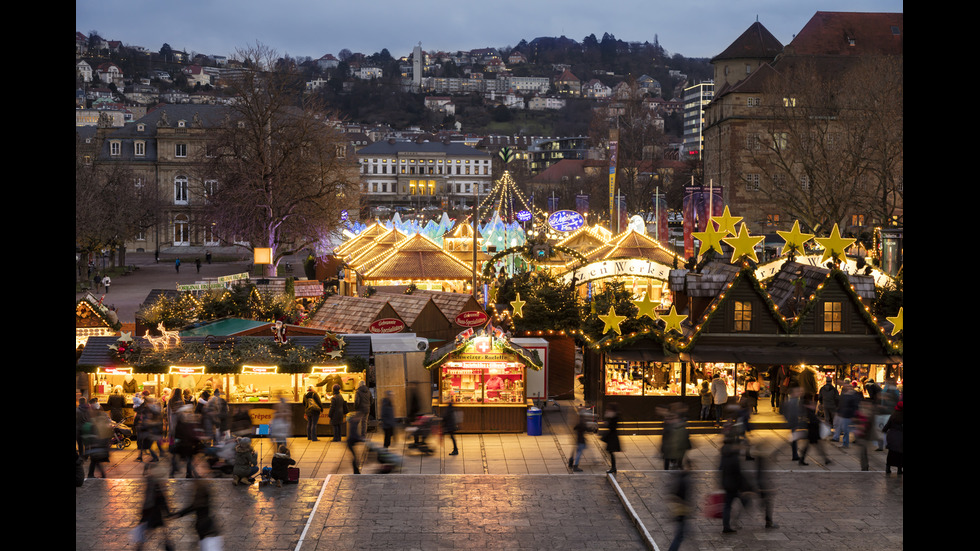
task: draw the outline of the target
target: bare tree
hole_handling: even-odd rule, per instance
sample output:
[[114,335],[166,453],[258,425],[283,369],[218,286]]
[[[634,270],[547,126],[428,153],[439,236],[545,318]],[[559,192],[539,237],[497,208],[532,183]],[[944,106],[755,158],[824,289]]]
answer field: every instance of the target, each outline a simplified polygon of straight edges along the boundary
[[203,164],[206,174],[204,181],[217,181],[217,188],[205,189],[206,210],[215,222],[217,235],[226,242],[245,243],[249,251],[266,247],[272,250],[272,264],[267,267],[266,274],[274,277],[279,259],[306,248],[339,226],[343,209],[358,207],[359,191],[355,157],[335,123],[314,97],[304,97],[302,83],[293,63],[281,63],[276,52],[260,44],[238,50],[237,55],[248,69],[230,83],[229,88],[235,97],[228,119],[209,141],[209,153]]

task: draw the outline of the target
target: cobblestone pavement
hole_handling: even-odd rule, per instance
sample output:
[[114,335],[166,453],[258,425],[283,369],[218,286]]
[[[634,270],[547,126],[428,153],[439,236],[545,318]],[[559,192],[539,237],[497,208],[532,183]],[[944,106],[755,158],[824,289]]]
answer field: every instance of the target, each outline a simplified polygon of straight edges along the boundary
[[[604,473],[610,466],[598,440],[593,436],[581,465],[584,473],[572,473],[566,464],[573,448],[567,405],[544,414],[544,434],[458,435],[460,454],[454,457],[433,437],[434,454],[424,457],[407,448],[402,437],[393,446],[404,457],[401,473],[352,475],[351,456],[343,442],[291,440],[289,446],[301,470],[301,483],[280,488],[258,484],[233,487],[228,478],[210,479],[215,509],[227,549],[295,550],[374,549],[407,550],[484,549],[596,550],[667,549],[675,529],[665,501],[675,473],[662,470],[659,436],[622,434],[623,453],[617,455],[618,472],[613,479]],[[693,502],[698,507],[689,522],[684,549],[887,550],[903,548],[903,479],[883,472],[885,452],[869,451],[871,471],[861,472],[856,450],[825,442],[828,455],[810,454],[807,467],[791,461],[786,430],[755,430],[751,435],[755,455],[776,453],[769,468],[777,488],[774,518],[778,528],[766,530],[756,503],[743,512],[737,507],[736,534],[721,534],[721,520],[705,518],[702,507],[708,493],[718,490],[720,435],[693,435]],[[107,479],[89,479],[76,492],[76,550],[132,549],[128,534],[137,522],[143,492],[142,463],[138,463],[134,446],[113,452]],[[197,549],[192,517],[171,520],[167,528],[179,550]],[[192,482],[181,477],[164,482],[171,508],[184,507],[191,500]],[[272,454],[266,441],[254,440],[263,465],[268,465]],[[162,538],[156,533],[147,549],[162,548]],[[754,462],[742,463],[750,478],[754,473]],[[380,442],[380,435],[370,432],[371,441]],[[363,470],[370,473],[376,464],[367,463]]]

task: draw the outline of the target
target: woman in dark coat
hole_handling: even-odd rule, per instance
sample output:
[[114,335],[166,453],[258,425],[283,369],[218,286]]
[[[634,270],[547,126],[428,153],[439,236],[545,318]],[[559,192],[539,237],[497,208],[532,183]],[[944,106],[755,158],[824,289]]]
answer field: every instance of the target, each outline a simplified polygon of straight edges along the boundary
[[310,386],[307,393],[304,395],[305,415],[307,422],[307,438],[311,441],[317,441],[317,427],[319,418],[323,408],[319,395],[316,391],[313,386]]
[[140,550],[149,536],[150,532],[158,528],[164,528],[162,531],[165,543],[165,548],[169,550],[176,549],[169,539],[164,524],[164,518],[170,516],[170,511],[159,477],[155,468],[147,470],[146,489],[139,525],[136,550]]
[[904,426],[903,401],[899,401],[886,424],[882,428],[882,432],[885,436],[886,444],[888,451],[886,459],[886,474],[890,474],[893,466],[897,468],[897,474],[903,474],[903,457],[904,453],[903,448]]
[[112,421],[118,423],[123,422],[123,410],[126,405],[126,399],[121,385],[116,385],[107,400],[107,406],[109,410]]
[[614,403],[607,404],[604,416],[606,423],[606,432],[601,440],[606,444],[606,451],[609,453],[611,466],[607,473],[617,473],[615,454],[621,451],[621,447],[618,434],[619,410],[618,404]]
[[347,410],[346,403],[340,393],[341,385],[335,384],[332,388],[332,394],[330,408],[328,414],[333,433],[333,441],[337,442],[341,441],[342,427]]

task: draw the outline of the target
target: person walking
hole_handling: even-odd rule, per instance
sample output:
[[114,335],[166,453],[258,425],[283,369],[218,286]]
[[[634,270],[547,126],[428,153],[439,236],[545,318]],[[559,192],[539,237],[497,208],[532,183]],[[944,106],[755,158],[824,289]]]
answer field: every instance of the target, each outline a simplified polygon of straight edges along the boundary
[[[304,397],[305,411],[305,417],[307,421],[307,437],[309,441],[318,441],[317,432],[318,421],[323,409],[322,403],[318,394],[312,385],[310,385]],[[339,391],[335,390],[335,394],[339,394]],[[335,389],[338,387],[335,384]]]
[[371,393],[365,381],[361,380],[355,393],[354,402],[354,409],[359,415],[359,430],[362,440],[366,437],[367,424],[371,409],[371,405],[373,401]]
[[181,261],[179,257],[175,259],[175,269],[178,274],[179,272]]
[[142,549],[152,532],[159,528],[163,528],[161,531],[163,535],[165,548],[169,551],[176,548],[170,540],[165,527],[164,519],[170,516],[171,512],[161,484],[158,468],[145,469],[145,493],[140,518],[133,537],[138,551]]
[[443,413],[442,426],[443,432],[450,437],[453,444],[453,451],[447,455],[458,455],[458,449],[455,434],[458,428],[457,419],[457,410],[454,404],[455,398],[451,398],[446,407]]
[[[833,383],[832,377],[827,377],[823,386],[821,386],[818,392],[818,399],[824,414],[824,420],[832,427],[836,427],[837,424],[836,417],[839,405],[840,396],[836,387]],[[836,441],[840,438],[840,433],[832,431],[831,436],[832,440]],[[845,381],[845,386],[850,386],[849,381]]]
[[903,474],[903,462],[904,450],[903,446],[904,432],[904,424],[903,401],[899,400],[896,404],[894,410],[889,419],[882,428],[888,451],[886,458],[886,463],[885,474],[891,474],[891,468],[896,466],[898,475]]
[[353,474],[361,474],[357,459],[356,444],[363,441],[359,429],[360,421],[359,417],[364,414],[355,410],[348,418],[347,435],[347,448],[350,452],[352,456],[352,462]]
[[862,400],[854,417],[852,423],[855,444],[858,448],[860,465],[862,471],[869,471],[870,467],[869,462],[869,456],[868,452],[870,447],[874,430],[874,407],[869,400]]
[[111,420],[116,423],[121,423],[123,420],[123,410],[126,405],[126,400],[123,391],[122,385],[116,385],[107,400],[107,405],[110,415]]
[[108,294],[110,287],[111,284],[111,280],[109,276],[105,275],[102,280],[102,284],[104,288],[105,293]]
[[90,416],[90,411],[87,400],[83,397],[78,397],[78,405],[76,409],[76,444],[79,457],[85,458],[85,425],[89,422]]
[[337,442],[341,442],[342,428],[348,409],[346,402],[340,393],[341,386],[338,383],[332,386],[332,393],[329,412],[328,413],[330,423],[332,427],[333,437],[332,441]]
[[202,264],[201,260],[199,257],[195,259],[196,270],[199,275],[200,271]]
[[789,392],[781,407],[781,412],[785,419],[790,433],[792,456],[792,461],[799,461],[800,459],[798,448],[798,443],[803,434],[802,430],[801,419],[802,413],[800,399],[801,390],[799,386],[794,386],[789,389]]
[[194,405],[184,404],[178,411],[175,422],[174,433],[174,443],[171,449],[171,463],[170,478],[175,476],[179,460],[184,460],[186,464],[185,477],[190,478],[194,477],[193,459],[201,445],[201,438],[202,432],[196,416],[193,412]]
[[606,425],[606,431],[601,440],[606,444],[606,450],[610,457],[610,469],[606,471],[608,475],[617,473],[615,453],[621,452],[621,446],[618,433],[619,415],[619,407],[617,403],[613,402],[607,405],[604,414],[604,418]]
[[728,391],[726,381],[716,373],[713,376],[711,384],[711,390],[715,412],[715,428],[721,428],[723,420],[723,411],[728,399]]
[[760,454],[756,466],[756,486],[762,505],[765,521],[765,528],[770,529],[779,528],[773,521],[774,497],[775,499],[776,490],[771,473],[768,467],[768,454]]
[[823,444],[823,440],[820,433],[821,425],[821,421],[816,413],[816,402],[809,400],[803,404],[803,413],[806,420],[807,444],[799,453],[799,464],[804,466],[809,465],[805,460],[808,451],[810,447],[816,447],[824,459],[825,464],[829,465],[831,461]]
[[734,435],[726,436],[721,451],[721,463],[720,467],[722,487],[725,492],[723,512],[723,533],[727,534],[736,532],[731,525],[731,519],[733,506],[736,499],[740,501],[743,509],[747,507],[749,502],[745,495],[746,491],[750,490],[741,468],[739,445]]
[[207,413],[211,420],[211,425],[214,431],[214,439],[215,443],[219,443],[227,436],[229,429],[229,406],[220,389],[215,389],[213,396],[208,401],[206,409]]
[[671,493],[669,497],[668,505],[675,520],[676,528],[668,551],[678,551],[683,541],[685,533],[686,519],[690,515],[692,508],[690,500],[690,460],[684,460],[681,465],[675,476]]
[[281,398],[276,411],[270,423],[270,436],[276,449],[286,445],[291,428],[291,417],[289,407],[286,403],[284,398]]
[[217,524],[210,511],[211,495],[202,466],[198,461],[195,466],[197,473],[194,483],[194,491],[192,500],[186,507],[175,513],[175,516],[179,518],[191,513],[195,513],[195,531],[199,539],[201,550],[218,550],[222,548],[223,541]]
[[88,478],[94,478],[96,468],[101,473],[102,478],[106,478],[106,471],[105,464],[109,462],[110,442],[112,435],[112,430],[105,412],[98,409],[91,409],[90,418],[84,429],[85,437],[85,448],[90,462],[88,472]]
[[588,418],[584,408],[579,410],[577,422],[574,427],[576,448],[574,454],[569,459],[569,467],[575,472],[583,472],[579,465],[586,446],[586,440],[585,435],[588,429]]
[[391,443],[393,434],[396,424],[393,399],[395,394],[390,390],[385,392],[385,396],[382,400],[381,407],[381,422],[384,435],[383,447],[388,448]]
[[662,440],[662,451],[664,462],[664,471],[673,468],[682,468],[686,453],[692,448],[689,434],[686,424],[685,409],[683,404],[677,403],[671,405],[665,416],[664,429]]

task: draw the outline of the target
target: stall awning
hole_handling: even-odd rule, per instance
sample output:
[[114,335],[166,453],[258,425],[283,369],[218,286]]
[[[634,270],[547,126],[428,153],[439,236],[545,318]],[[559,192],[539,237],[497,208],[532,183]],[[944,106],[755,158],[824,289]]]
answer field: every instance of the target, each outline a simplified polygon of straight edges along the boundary
[[772,346],[768,347],[741,347],[737,348],[721,347],[701,347],[690,353],[681,354],[681,360],[694,362],[731,363],[745,363],[753,365],[769,365],[796,364],[819,365],[872,364],[891,364],[900,363],[902,359],[871,350],[820,347],[814,346]]
[[675,354],[665,354],[662,349],[613,349],[605,353],[608,360],[613,361],[646,362],[664,362],[679,361],[680,358]]

